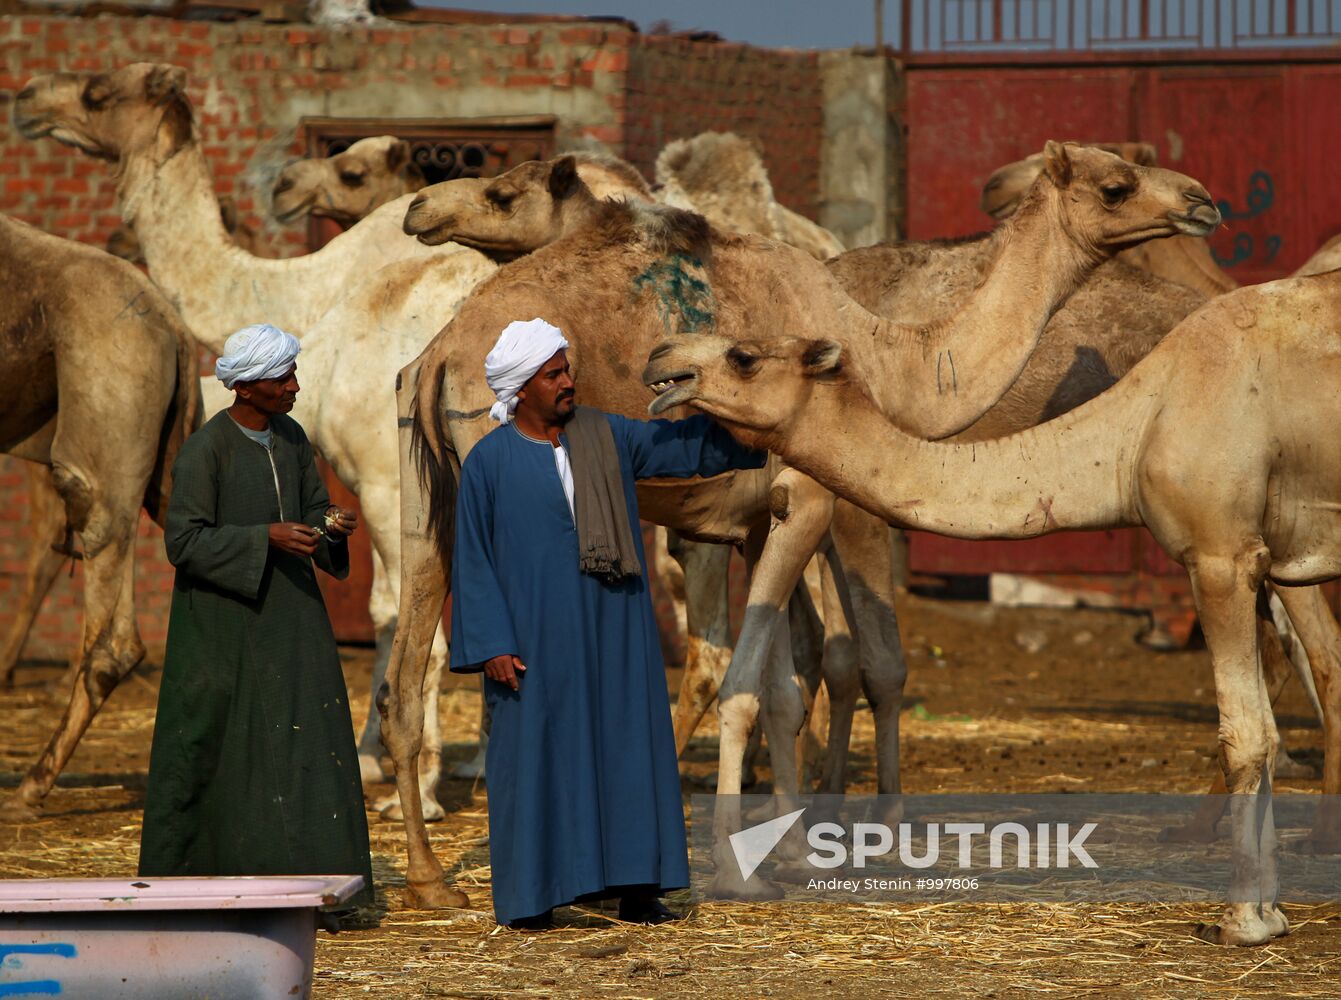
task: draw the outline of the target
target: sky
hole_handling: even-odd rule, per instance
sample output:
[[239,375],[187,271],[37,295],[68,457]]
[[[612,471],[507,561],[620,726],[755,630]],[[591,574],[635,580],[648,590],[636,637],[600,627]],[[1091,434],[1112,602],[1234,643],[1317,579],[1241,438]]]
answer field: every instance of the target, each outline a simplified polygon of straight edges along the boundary
[[[758,46],[831,49],[874,44],[874,0],[415,0],[420,6],[438,6],[509,13],[536,13],[578,15],[612,15],[632,20],[644,31],[660,20],[670,20],[673,30],[703,29],[713,31],[730,41],[747,42]],[[896,39],[897,0],[885,0],[886,41],[892,44]]]

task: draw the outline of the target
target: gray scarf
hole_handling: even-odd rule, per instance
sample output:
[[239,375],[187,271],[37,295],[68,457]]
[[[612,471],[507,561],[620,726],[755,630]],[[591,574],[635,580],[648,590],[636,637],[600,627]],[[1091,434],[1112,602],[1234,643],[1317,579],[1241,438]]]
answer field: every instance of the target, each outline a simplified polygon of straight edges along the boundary
[[578,406],[564,429],[574,482],[574,503],[581,571],[615,583],[626,577],[638,577],[642,575],[623,490],[620,459],[609,422],[601,411]]

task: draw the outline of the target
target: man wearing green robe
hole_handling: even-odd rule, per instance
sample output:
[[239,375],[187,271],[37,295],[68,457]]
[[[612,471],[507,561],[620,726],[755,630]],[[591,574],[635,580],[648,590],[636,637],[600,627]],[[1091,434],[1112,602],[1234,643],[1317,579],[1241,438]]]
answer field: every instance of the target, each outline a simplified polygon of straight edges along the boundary
[[271,326],[248,327],[231,336],[215,371],[237,398],[186,441],[177,460],[165,534],[166,554],[177,570],[150,765],[139,869],[144,876],[360,874],[366,882],[354,905],[372,902],[369,844],[352,724],[336,643],[315,576],[314,566],[341,580],[349,573],[346,537],[356,526],[355,513],[331,506],[305,433],[289,416],[297,391],[297,340]]

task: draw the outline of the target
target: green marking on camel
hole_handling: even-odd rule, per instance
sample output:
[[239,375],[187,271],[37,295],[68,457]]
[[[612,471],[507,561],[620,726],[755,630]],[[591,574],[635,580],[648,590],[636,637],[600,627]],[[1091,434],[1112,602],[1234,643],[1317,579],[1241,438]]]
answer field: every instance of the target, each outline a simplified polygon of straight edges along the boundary
[[656,261],[632,281],[635,295],[649,287],[656,297],[657,309],[667,333],[694,333],[712,329],[715,321],[712,289],[708,283],[690,272],[689,267],[702,271],[703,265],[701,259],[682,254],[674,254],[669,258]]

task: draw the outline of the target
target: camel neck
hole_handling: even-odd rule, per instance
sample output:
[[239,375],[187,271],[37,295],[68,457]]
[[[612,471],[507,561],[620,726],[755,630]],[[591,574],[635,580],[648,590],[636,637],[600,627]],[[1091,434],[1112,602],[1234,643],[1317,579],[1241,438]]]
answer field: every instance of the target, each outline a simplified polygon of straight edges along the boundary
[[919,436],[938,439],[965,429],[990,409],[1019,377],[1050,318],[1103,258],[1081,249],[1060,216],[1057,190],[1048,186],[987,239],[993,259],[982,285],[957,309],[938,322],[915,327],[884,320],[868,323],[846,344],[861,371],[868,374],[877,405],[894,423]]
[[128,161],[121,180],[120,193],[124,217],[135,226],[147,263],[156,283],[168,293],[198,340],[215,353],[221,353],[224,339],[233,331],[256,318],[235,323],[216,315],[210,304],[222,296],[220,288],[220,264],[238,251],[224,228],[209,175],[199,146],[192,140],[161,162],[149,155],[139,155]]
[[[1056,420],[1001,439],[970,443],[927,442],[906,434],[884,417],[857,383],[816,384],[789,429],[766,435],[760,443],[829,489],[894,525],[961,538],[1027,538],[1062,530],[1093,530],[1139,524],[1133,472],[1146,427],[1157,411],[1156,392],[1149,387],[1163,378],[1162,364],[1142,364],[1116,388]],[[818,427],[845,428],[847,432],[810,430]]]

